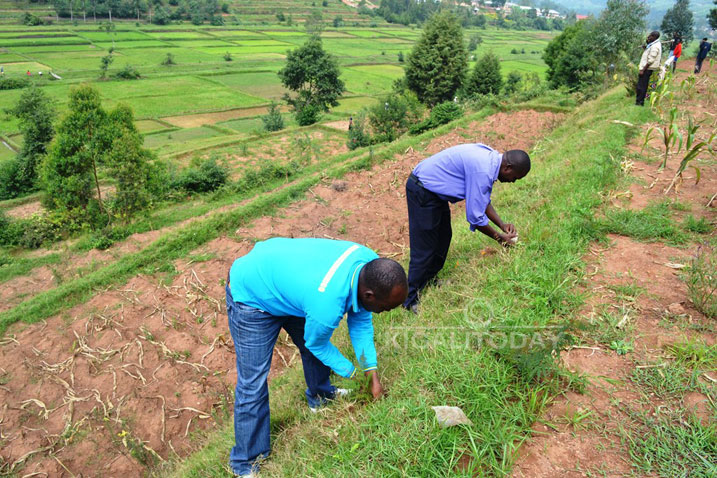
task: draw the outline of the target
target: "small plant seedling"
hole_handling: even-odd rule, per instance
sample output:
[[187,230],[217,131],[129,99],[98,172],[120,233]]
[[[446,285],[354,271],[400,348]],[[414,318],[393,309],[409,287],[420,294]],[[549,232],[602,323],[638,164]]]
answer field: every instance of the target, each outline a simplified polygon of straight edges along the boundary
[[612,341],[609,346],[613,350],[619,355],[625,355],[633,350],[633,346],[631,342],[626,342],[623,340]]

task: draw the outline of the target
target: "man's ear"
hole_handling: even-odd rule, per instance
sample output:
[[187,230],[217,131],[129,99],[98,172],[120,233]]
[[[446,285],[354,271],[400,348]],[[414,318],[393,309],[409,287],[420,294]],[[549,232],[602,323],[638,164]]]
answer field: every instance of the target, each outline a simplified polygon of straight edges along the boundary
[[366,289],[363,291],[362,298],[362,299],[366,299],[370,300],[374,298],[375,296],[374,292],[370,289]]

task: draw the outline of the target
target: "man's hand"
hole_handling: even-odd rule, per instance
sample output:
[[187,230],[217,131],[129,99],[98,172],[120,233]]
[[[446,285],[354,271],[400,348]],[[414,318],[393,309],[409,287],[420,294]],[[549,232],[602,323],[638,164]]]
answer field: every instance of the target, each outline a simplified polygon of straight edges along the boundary
[[510,223],[503,223],[502,228],[501,228],[505,233],[510,234],[517,235],[516,229],[514,225]]
[[374,400],[378,400],[384,396],[385,392],[379,378],[378,374],[376,370],[372,370],[364,373],[366,376],[370,377],[370,389],[373,396]]
[[517,234],[513,233],[507,233],[507,232],[503,234],[498,234],[498,239],[497,239],[500,244],[505,247],[510,247],[514,245],[513,238],[517,238]]

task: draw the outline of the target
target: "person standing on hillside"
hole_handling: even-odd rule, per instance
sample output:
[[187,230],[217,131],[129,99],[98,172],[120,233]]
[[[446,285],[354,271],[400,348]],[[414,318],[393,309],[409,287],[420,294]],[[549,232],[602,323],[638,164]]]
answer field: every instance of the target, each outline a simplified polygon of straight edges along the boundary
[[700,73],[703,62],[706,58],[711,49],[712,45],[707,38],[703,38],[700,42],[694,70],[694,74]]
[[675,34],[672,42],[670,46],[670,49],[668,57],[665,63],[665,68],[672,66],[672,72],[674,73],[676,69],[676,64],[681,55],[682,51],[682,41],[679,35]]
[[[492,187],[497,180],[511,183],[526,176],[530,170],[530,159],[527,153],[521,150],[511,150],[503,154],[482,143],[456,145],[419,162],[406,182],[406,195],[409,221],[410,257],[408,280],[408,295],[403,306],[414,313],[418,312],[419,293],[432,281],[444,265],[452,238],[451,219],[449,204],[466,199],[466,215],[471,231],[477,230],[507,247],[517,240],[517,233],[513,224],[503,222],[491,203]],[[500,230],[493,229],[489,222],[494,223]]]
[[660,32],[654,31],[647,36],[647,42],[638,67],[638,80],[636,90],[636,105],[643,106],[649,83],[652,72],[660,68],[660,64],[662,52],[662,48],[659,40]]
[[[237,380],[234,409],[235,445],[230,452],[230,466],[235,474],[242,477],[257,477],[260,461],[270,454],[270,415],[267,379],[271,365],[273,349],[281,329],[285,329],[300,352],[307,389],[305,393],[310,408],[313,413],[337,396],[347,395],[348,391],[334,387],[330,382],[331,370],[342,377],[354,378],[360,369],[371,381],[371,393],[376,400],[384,393],[378,374],[372,315],[398,307],[405,300],[407,293],[407,279],[403,267],[393,260],[380,258],[371,250],[356,243],[324,239],[296,239],[274,238],[256,244],[251,252],[235,261],[230,270],[226,288],[226,300],[229,326],[236,353]],[[329,341],[344,315],[358,364],[359,370]]]

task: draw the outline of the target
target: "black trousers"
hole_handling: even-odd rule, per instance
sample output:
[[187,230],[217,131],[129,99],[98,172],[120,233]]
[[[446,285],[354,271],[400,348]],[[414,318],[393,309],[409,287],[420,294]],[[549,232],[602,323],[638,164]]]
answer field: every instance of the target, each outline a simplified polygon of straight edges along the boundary
[[450,208],[448,202],[422,186],[415,176],[411,175],[406,184],[406,194],[409,222],[410,248],[410,257],[408,277],[409,291],[404,307],[408,308],[419,301],[419,292],[432,280],[444,266],[452,236]]
[[701,58],[697,57],[695,65],[694,73],[699,73],[701,70],[704,59],[705,58]]
[[652,74],[652,70],[648,70],[643,74],[638,74],[638,81],[636,91],[636,105],[644,106],[644,101],[646,96],[650,78]]

